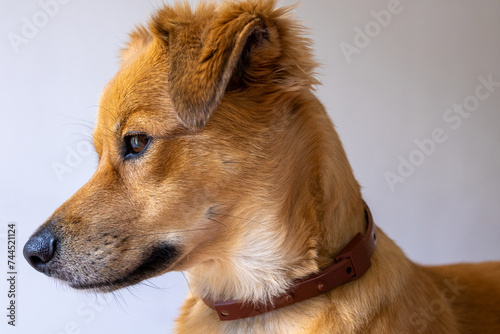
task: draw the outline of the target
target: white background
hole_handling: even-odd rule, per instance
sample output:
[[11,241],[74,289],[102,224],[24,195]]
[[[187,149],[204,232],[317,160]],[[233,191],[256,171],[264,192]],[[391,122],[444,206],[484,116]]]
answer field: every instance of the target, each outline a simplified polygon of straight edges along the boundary
[[[336,124],[355,172],[378,225],[401,246],[408,256],[416,262],[432,264],[500,259],[500,150],[500,86],[456,129],[443,120],[446,110],[474,95],[479,75],[500,82],[500,1],[430,0],[401,0],[396,14],[382,27],[371,14],[387,8],[389,0],[363,1],[303,0],[296,14],[309,27],[319,61],[323,64],[319,71],[323,84],[317,92]],[[133,26],[146,21],[162,1],[74,0],[60,6],[17,51],[9,41],[9,34],[22,35],[23,18],[33,23],[43,10],[38,1],[0,0],[0,256],[0,272],[6,273],[6,241],[7,223],[16,222],[18,230],[18,327],[12,328],[6,324],[7,286],[5,278],[0,285],[0,332],[5,333],[151,333],[170,333],[176,315],[188,288],[181,273],[170,273],[151,281],[157,288],[142,285],[105,297],[74,292],[33,270],[22,258],[22,247],[29,236],[53,211],[91,176],[96,165],[95,153],[80,152],[80,159],[72,159],[70,170],[59,179],[53,165],[67,165],[68,152],[88,147],[89,131],[95,119],[100,91],[118,69],[118,54]],[[436,147],[405,180],[391,189],[385,177],[386,172],[397,173],[400,159],[419,158],[415,141],[428,139],[435,128],[442,128],[448,139]],[[349,62],[339,46],[345,43],[356,46],[360,46]],[[369,29],[370,41],[362,45],[354,27]]]

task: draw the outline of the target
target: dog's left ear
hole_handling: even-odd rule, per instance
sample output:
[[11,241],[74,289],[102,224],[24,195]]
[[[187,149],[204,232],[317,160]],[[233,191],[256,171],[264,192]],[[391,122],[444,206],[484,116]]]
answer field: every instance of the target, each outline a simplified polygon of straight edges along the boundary
[[[245,68],[250,61],[253,54],[263,47],[277,48],[280,42],[274,41],[278,34],[275,27],[271,27],[265,15],[265,10],[272,14],[274,7],[262,8],[261,2],[238,3],[238,2],[219,7],[212,15],[205,14],[198,8],[194,14],[188,13],[186,7],[183,15],[179,15],[179,8],[166,7],[154,19],[151,27],[155,35],[160,37],[168,48],[169,67],[168,72],[168,86],[170,97],[180,122],[189,129],[196,130],[204,127],[213,113],[217,108],[230,82],[232,87],[239,81]],[[277,56],[275,50],[270,50],[267,55]],[[201,24],[197,20],[205,21],[211,23]],[[260,55],[259,59],[266,58]]]
[[136,57],[153,39],[153,37],[150,33],[144,26],[141,25],[136,27],[136,29],[129,34],[129,41],[121,51],[121,53],[122,67],[132,62]]

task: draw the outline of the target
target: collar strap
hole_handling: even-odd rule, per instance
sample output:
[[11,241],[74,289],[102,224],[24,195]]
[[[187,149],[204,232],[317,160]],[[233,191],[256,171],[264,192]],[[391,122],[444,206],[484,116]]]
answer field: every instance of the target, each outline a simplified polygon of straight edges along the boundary
[[367,230],[364,236],[360,233],[356,234],[352,240],[343,248],[335,258],[333,263],[328,267],[316,273],[299,280],[296,280],[286,293],[274,298],[271,304],[260,304],[244,303],[238,300],[220,301],[216,301],[206,298],[202,298],[205,304],[216,311],[221,321],[233,320],[246,318],[258,315],[321,295],[341,285],[355,280],[359,278],[368,270],[371,265],[371,258],[374,252],[376,246],[377,232],[371,213],[364,201],[365,215],[367,222]]

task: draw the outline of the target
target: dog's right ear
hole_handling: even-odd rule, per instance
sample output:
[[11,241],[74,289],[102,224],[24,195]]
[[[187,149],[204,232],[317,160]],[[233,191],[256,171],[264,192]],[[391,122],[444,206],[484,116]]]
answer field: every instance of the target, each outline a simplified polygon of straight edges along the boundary
[[[280,14],[274,8],[274,1],[250,1],[231,3],[227,2],[216,9],[213,5],[203,4],[193,13],[187,4],[178,4],[173,7],[166,6],[156,15],[150,27],[154,35],[164,42],[168,55],[168,87],[171,100],[179,121],[188,129],[197,130],[204,127],[213,113],[217,108],[230,82],[234,82],[234,76],[241,77],[239,71],[246,67],[241,63],[250,63],[253,54],[264,48],[270,50],[273,58],[280,53],[275,51],[279,46],[277,29],[271,23],[271,18]],[[262,53],[258,58],[263,59]]]

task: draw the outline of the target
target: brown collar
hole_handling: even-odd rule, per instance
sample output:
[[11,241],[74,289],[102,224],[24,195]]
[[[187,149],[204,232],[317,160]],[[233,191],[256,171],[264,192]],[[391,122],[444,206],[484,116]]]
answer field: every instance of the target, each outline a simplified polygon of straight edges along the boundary
[[223,301],[217,302],[207,298],[202,298],[205,304],[216,311],[221,321],[241,319],[258,315],[302,301],[325,293],[339,286],[357,279],[361,277],[368,269],[371,265],[370,259],[374,252],[376,246],[377,232],[368,206],[364,202],[367,225],[367,230],[364,236],[360,233],[356,234],[352,240],[343,248],[335,258],[333,264],[317,273],[311,275],[296,281],[286,293],[274,298],[272,303],[263,305],[246,303],[236,300]]

